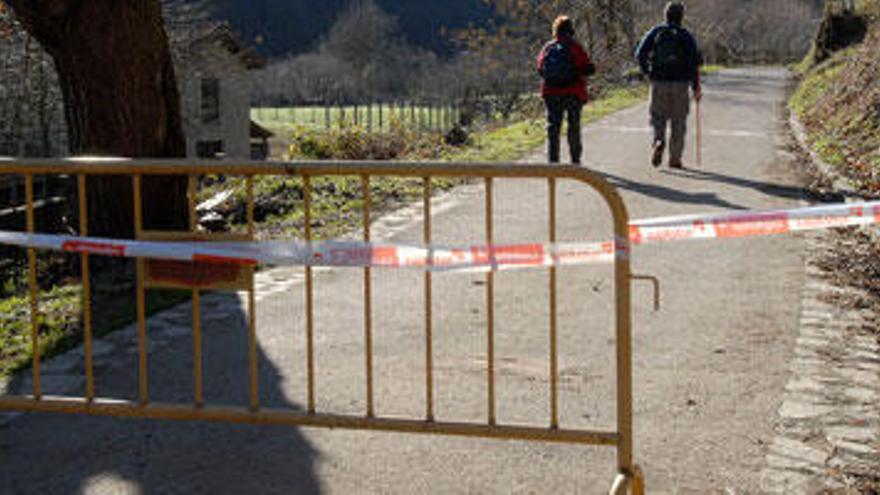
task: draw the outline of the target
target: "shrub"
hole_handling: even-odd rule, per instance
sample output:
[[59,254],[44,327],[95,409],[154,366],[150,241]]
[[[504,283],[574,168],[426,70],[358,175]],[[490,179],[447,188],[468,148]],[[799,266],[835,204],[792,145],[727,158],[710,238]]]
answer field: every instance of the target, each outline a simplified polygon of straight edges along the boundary
[[434,131],[423,131],[413,127],[404,125],[396,119],[392,119],[390,129],[379,132],[369,131],[363,126],[347,122],[338,127],[328,130],[311,130],[303,127],[297,128],[292,132],[289,153],[291,159],[338,160],[384,160],[407,159],[437,159],[442,155],[447,146],[444,142],[442,133]]

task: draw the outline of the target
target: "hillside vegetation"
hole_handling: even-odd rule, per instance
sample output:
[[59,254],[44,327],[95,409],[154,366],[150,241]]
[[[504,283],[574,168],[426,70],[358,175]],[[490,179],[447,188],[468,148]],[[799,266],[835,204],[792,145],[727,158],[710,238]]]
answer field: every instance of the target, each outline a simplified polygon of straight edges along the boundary
[[[323,0],[319,2],[303,0],[214,0],[215,11],[223,18],[230,20],[248,41],[260,40],[258,47],[264,54],[274,57],[302,53],[315,48],[339,13],[350,4],[352,0]],[[436,52],[448,52],[452,48],[448,39],[442,35],[443,28],[451,29],[462,28],[472,23],[481,24],[491,16],[491,7],[481,0],[378,0],[379,7],[398,18],[404,35],[409,42]]]
[[837,168],[838,173],[846,177],[861,191],[874,195],[880,194],[880,22],[876,16],[870,20],[867,35],[862,43],[838,51],[822,63],[804,71],[803,80],[792,99],[791,106],[807,129],[808,141],[823,160]]

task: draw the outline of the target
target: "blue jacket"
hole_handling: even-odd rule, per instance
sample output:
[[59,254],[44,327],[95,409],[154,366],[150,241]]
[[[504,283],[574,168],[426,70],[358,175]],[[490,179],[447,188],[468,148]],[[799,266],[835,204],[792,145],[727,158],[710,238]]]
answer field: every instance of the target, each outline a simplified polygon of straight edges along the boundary
[[[684,28],[680,26],[669,24],[662,24],[654,27],[645,35],[639,44],[635,52],[635,56],[638,61],[642,73],[648,76],[653,80],[661,80],[681,82],[690,82],[696,86],[699,76],[699,68],[703,63],[703,57],[692,34]],[[657,77],[656,79],[651,69],[651,59],[657,35],[662,29],[675,28],[683,32],[689,60],[688,69],[684,72],[663,78]]]

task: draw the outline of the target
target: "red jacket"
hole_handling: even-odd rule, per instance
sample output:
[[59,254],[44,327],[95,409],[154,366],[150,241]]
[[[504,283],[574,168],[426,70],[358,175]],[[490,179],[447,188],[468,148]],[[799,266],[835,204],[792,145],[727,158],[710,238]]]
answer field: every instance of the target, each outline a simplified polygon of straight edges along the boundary
[[539,71],[542,64],[546,49],[549,45],[558,41],[565,43],[568,47],[574,63],[577,70],[580,75],[577,82],[571,86],[561,88],[553,87],[548,87],[544,81],[542,81],[541,96],[556,95],[573,95],[578,97],[585,102],[589,99],[586,84],[586,79],[583,74],[585,70],[590,63],[590,59],[582,45],[570,37],[564,36],[548,42],[541,50],[538,56],[537,65]]

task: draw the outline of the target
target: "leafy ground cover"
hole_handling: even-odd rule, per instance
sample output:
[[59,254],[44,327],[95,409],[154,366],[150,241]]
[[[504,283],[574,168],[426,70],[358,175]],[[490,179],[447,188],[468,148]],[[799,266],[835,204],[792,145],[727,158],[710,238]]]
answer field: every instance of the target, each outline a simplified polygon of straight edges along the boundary
[[[835,168],[834,173],[846,178],[853,188],[865,195],[876,196],[880,193],[880,23],[876,16],[880,15],[880,3],[861,2],[862,9],[873,8],[868,14],[876,17],[863,44],[840,51],[818,65],[813,65],[814,55],[810,54],[794,69],[802,78],[788,105],[806,128],[808,145],[826,162]],[[836,248],[823,257],[819,265],[835,284],[857,288],[856,296],[835,296],[832,301],[843,307],[870,311],[877,323],[880,306],[880,239],[876,230],[847,229],[829,234]],[[867,473],[857,464],[840,467],[834,476],[848,488],[833,492],[843,494],[880,494],[880,479],[875,472]],[[880,331],[875,323],[874,328],[880,340]]]
[[876,22],[864,43],[837,53],[828,60],[812,68],[801,66],[803,77],[790,102],[790,106],[807,128],[807,138],[810,144],[823,160],[832,165],[859,190],[870,195],[880,195],[880,25]]
[[[70,283],[39,292],[36,324],[38,333],[41,359],[47,359],[65,352],[79,345],[84,339],[82,319],[82,284]],[[30,316],[30,300],[27,294],[0,299],[0,378],[30,367],[32,360],[32,324]],[[103,301],[113,300],[113,304],[93,304],[93,336],[99,337],[136,320],[136,306],[133,286],[121,287],[117,285],[112,298],[103,295]],[[188,299],[188,293],[177,291],[147,291],[147,309],[149,314],[171,307]],[[93,293],[93,297],[102,298],[101,293]]]

